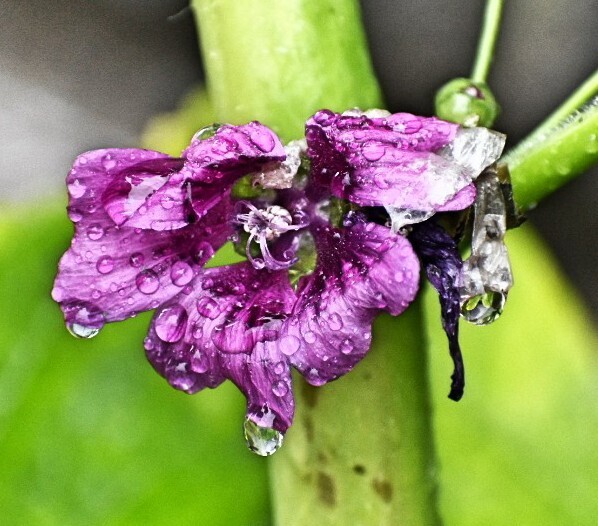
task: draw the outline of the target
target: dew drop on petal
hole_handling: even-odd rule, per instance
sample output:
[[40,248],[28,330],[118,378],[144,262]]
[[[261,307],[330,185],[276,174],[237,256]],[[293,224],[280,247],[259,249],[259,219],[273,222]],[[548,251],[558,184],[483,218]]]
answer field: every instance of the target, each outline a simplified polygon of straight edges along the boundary
[[160,282],[158,277],[154,271],[150,269],[146,269],[138,274],[136,278],[136,285],[138,289],[141,293],[149,295],[155,293],[158,289],[160,285]]
[[177,261],[172,265],[170,274],[173,284],[181,287],[186,285],[192,280],[193,276],[193,271],[189,264],[184,261]]
[[273,394],[279,397],[283,397],[284,396],[288,393],[289,389],[287,383],[282,380],[278,380],[280,381],[277,381],[273,384],[272,389]]
[[280,375],[285,371],[286,367],[285,368],[285,363],[281,361],[276,363],[273,369],[275,374]]
[[111,155],[109,154],[108,154],[103,157],[102,162],[103,167],[107,170],[111,170],[115,168],[117,165],[117,161],[113,159]]
[[77,199],[82,198],[86,191],[86,186],[81,183],[79,179],[75,179],[75,181],[67,185],[69,193],[73,198]]
[[111,272],[114,268],[114,260],[109,256],[103,256],[97,260],[96,267],[97,271],[101,274],[107,274]]
[[87,230],[87,235],[90,240],[95,241],[96,241],[102,238],[104,234],[104,230],[102,226],[100,224],[96,223],[89,226]]
[[303,336],[304,339],[306,343],[311,344],[315,343],[317,338],[315,333],[308,331]]
[[219,315],[220,311],[218,304],[214,299],[206,296],[204,296],[197,301],[197,309],[200,315],[204,316],[212,320],[216,319]]
[[329,316],[328,324],[329,328],[333,331],[337,331],[343,328],[343,323],[342,319],[338,313],[334,313]]
[[353,345],[349,339],[345,339],[341,344],[340,349],[342,353],[346,355],[351,353],[354,349]]
[[154,322],[154,328],[157,336],[163,341],[173,343],[178,341],[183,337],[187,325],[188,315],[184,307],[178,304],[174,304],[165,307],[159,311]]
[[262,131],[250,132],[250,139],[252,143],[264,153],[269,153],[274,149],[275,143],[273,136],[269,133]]
[[144,262],[144,257],[142,253],[137,252],[135,253],[134,253],[130,256],[129,261],[130,265],[135,268],[138,268],[142,266]]
[[288,356],[292,355],[298,351],[300,347],[300,340],[296,336],[290,335],[285,335],[280,339],[279,344],[280,351],[284,354]]
[[365,159],[369,161],[373,162],[377,161],[383,157],[385,153],[385,148],[383,145],[374,143],[375,142],[371,142],[366,144],[362,148],[362,154]]
[[284,435],[275,429],[267,427],[261,427],[247,416],[244,423],[244,435],[248,448],[253,452],[261,456],[268,456],[273,454],[279,449],[282,444]]
[[209,359],[207,354],[201,351],[197,350],[192,356],[190,364],[191,370],[194,372],[201,374],[205,373],[209,367]]

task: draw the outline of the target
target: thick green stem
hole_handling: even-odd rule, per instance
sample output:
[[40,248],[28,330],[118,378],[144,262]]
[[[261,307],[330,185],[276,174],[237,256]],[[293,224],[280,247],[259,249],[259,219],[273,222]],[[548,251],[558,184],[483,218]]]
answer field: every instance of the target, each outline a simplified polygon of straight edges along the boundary
[[[349,375],[322,388],[307,387],[300,378],[296,380],[297,416],[282,448],[271,460],[272,499],[278,524],[288,526],[311,524],[342,525],[428,525],[438,523],[433,476],[434,453],[432,442],[425,351],[420,312],[416,305],[399,319],[381,318],[375,323],[374,349]],[[208,77],[209,94],[215,106],[218,120],[239,122],[257,119],[271,126],[286,139],[301,137],[305,120],[315,110],[325,107],[338,111],[353,107],[371,108],[381,105],[379,88],[372,71],[356,0],[194,0],[193,5],[196,11]]]
[[523,210],[532,208],[542,199],[569,181],[587,170],[598,162],[598,71],[583,84],[542,124],[504,158],[510,168],[515,198],[518,204]]
[[494,50],[500,26],[503,6],[503,0],[487,0],[486,8],[484,14],[483,25],[478,45],[474,66],[472,70],[471,79],[476,82],[486,82],[490,67],[494,54]]
[[326,107],[337,111],[355,107],[369,108],[381,106],[380,90],[373,73],[356,0],[194,0],[192,4],[196,11],[208,80],[208,86],[217,117],[225,121],[242,122],[258,120],[272,127],[286,140],[302,137],[305,119],[319,109]]

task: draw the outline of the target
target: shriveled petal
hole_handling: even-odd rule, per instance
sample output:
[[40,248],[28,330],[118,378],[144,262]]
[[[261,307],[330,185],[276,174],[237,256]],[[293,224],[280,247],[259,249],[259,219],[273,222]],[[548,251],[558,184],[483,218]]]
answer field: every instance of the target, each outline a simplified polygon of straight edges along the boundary
[[369,350],[371,341],[371,324],[376,314],[383,309],[396,316],[404,311],[416,295],[419,278],[419,263],[409,243],[404,237],[394,234],[387,228],[373,223],[357,222],[342,231],[323,225],[314,231],[319,260],[313,273],[301,280],[297,293],[299,297],[292,314],[284,323],[277,344],[281,352],[289,357],[292,364],[315,386],[335,379],[352,369]]
[[429,281],[439,293],[443,328],[449,341],[449,349],[454,365],[451,388],[449,398],[457,401],[462,397],[465,383],[465,372],[458,337],[458,325],[460,313],[460,297],[457,285],[457,280],[463,263],[460,256],[456,243],[442,227],[431,221],[414,226],[409,238],[422,263]]
[[312,161],[312,177],[314,184],[328,187],[335,196],[349,200],[363,206],[385,206],[391,215],[394,230],[426,219],[437,211],[455,210],[469,206],[473,198],[471,183],[483,169],[499,157],[504,145],[504,135],[482,128],[460,129],[457,125],[432,118],[426,118],[405,114],[392,115],[385,118],[369,118],[365,116],[343,116],[322,110],[307,122],[308,154]]
[[[111,161],[124,154],[122,150],[100,150],[79,156],[67,179],[70,197],[69,216],[76,226],[71,246],[60,260],[58,273],[52,293],[53,298],[60,303],[68,323],[75,323],[92,328],[100,328],[104,322],[122,320],[142,311],[156,307],[182,290],[211,256],[226,240],[232,229],[228,224],[229,204],[225,202],[215,209],[198,225],[192,225],[173,232],[161,232],[116,226],[102,205],[101,197],[112,180],[112,171],[104,166],[107,157]],[[160,156],[154,152],[141,152],[132,150],[135,155]]]
[[291,310],[295,297],[285,272],[256,271],[248,262],[235,265],[207,269],[193,281],[188,292],[184,291],[156,311],[145,344],[148,358],[158,372],[166,378],[173,387],[192,393],[205,387],[215,387],[226,378],[232,380],[246,396],[248,401],[248,416],[258,425],[284,432],[292,422],[293,404],[289,366],[286,359],[271,342],[277,338],[281,321]]

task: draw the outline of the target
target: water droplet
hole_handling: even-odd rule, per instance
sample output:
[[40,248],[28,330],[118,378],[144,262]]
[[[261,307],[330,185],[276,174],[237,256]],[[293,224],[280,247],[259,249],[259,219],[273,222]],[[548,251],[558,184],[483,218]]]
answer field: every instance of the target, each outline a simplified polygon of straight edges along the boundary
[[100,332],[100,328],[91,327],[87,327],[83,325],[76,323],[67,323],[66,327],[70,334],[78,338],[87,339],[93,338]]
[[478,325],[486,325],[492,323],[502,314],[506,300],[506,294],[490,291],[483,294],[477,295],[465,300],[461,304],[461,314],[466,321]]
[[212,320],[216,319],[219,315],[220,311],[218,304],[214,299],[207,296],[205,296],[200,298],[197,302],[197,309],[200,315],[204,316]]
[[354,349],[354,347],[352,343],[349,339],[345,339],[341,344],[340,349],[343,354],[350,354]]
[[129,261],[130,265],[135,268],[138,268],[142,266],[144,262],[144,257],[142,253],[137,252],[135,253],[134,253],[130,256]]
[[107,274],[111,272],[114,268],[114,260],[109,256],[103,256],[97,260],[96,267],[97,271],[102,274]]
[[154,328],[157,335],[162,341],[173,343],[178,341],[183,337],[187,325],[188,315],[184,307],[178,304],[174,304],[164,307],[157,315],[154,322]]
[[111,155],[109,154],[108,154],[103,157],[102,162],[103,167],[107,170],[111,170],[115,168],[117,165],[117,161],[113,159]]
[[78,223],[83,217],[83,213],[82,215],[81,211],[76,208],[70,207],[68,207],[67,211],[69,219],[74,223]]
[[316,334],[310,331],[307,331],[303,336],[304,339],[306,343],[311,344],[315,343],[317,339]]
[[193,271],[189,264],[183,261],[177,261],[172,265],[170,274],[172,282],[177,286],[185,286],[192,280],[193,276]]
[[259,148],[262,152],[267,153],[271,152],[275,146],[275,142],[272,134],[267,131],[263,130],[256,130],[251,132],[250,133],[250,139],[253,144]]
[[283,397],[287,394],[289,390],[288,386],[286,382],[282,380],[279,380],[274,383],[272,387],[272,391],[275,395],[279,397]]
[[205,140],[210,138],[214,136],[220,127],[223,125],[219,123],[213,123],[213,124],[206,126],[202,128],[193,135],[193,140]]
[[204,352],[197,350],[192,356],[190,363],[191,370],[197,373],[202,374],[206,372],[209,368],[209,359],[208,355]]
[[279,362],[277,362],[274,367],[274,373],[278,375],[280,375],[286,370],[285,363],[281,361]]
[[282,444],[284,435],[277,430],[267,427],[261,427],[248,417],[246,417],[244,424],[244,435],[248,448],[253,452],[261,456],[269,456],[276,452]]
[[298,351],[300,347],[300,340],[296,336],[290,335],[285,335],[280,339],[279,344],[280,351],[284,354],[288,356],[292,355]]
[[82,198],[86,191],[87,187],[78,180],[80,179],[75,179],[75,181],[67,184],[68,191],[71,196],[76,199]]
[[152,294],[156,292],[160,286],[160,282],[158,277],[154,271],[150,269],[147,269],[142,271],[137,275],[136,280],[136,285],[139,291],[145,294]]
[[377,161],[383,157],[386,149],[383,145],[371,142],[365,144],[362,148],[362,154],[365,159],[369,161],[373,162]]
[[102,226],[101,225],[96,223],[89,226],[87,230],[87,235],[90,240],[95,241],[96,241],[102,238],[104,234],[104,230]]
[[333,331],[337,331],[343,328],[343,321],[338,313],[334,313],[329,317],[328,324],[329,328]]

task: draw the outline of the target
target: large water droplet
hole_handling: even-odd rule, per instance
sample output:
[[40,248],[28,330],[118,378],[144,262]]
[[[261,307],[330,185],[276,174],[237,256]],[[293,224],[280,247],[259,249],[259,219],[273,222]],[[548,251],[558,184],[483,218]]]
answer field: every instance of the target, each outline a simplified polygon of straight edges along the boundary
[[250,139],[253,144],[259,148],[262,152],[267,153],[271,152],[274,149],[275,143],[273,136],[269,132],[262,130],[258,130],[250,132]]
[[100,224],[96,223],[89,226],[87,230],[87,234],[89,239],[93,241],[96,241],[102,238],[104,234],[104,230],[102,226]]
[[170,274],[172,282],[177,286],[185,286],[192,280],[193,276],[193,271],[189,264],[183,261],[177,261],[172,265]]
[[208,355],[204,352],[197,350],[192,356],[190,363],[191,370],[197,373],[202,374],[206,372],[209,368],[209,364],[210,364]]
[[76,179],[67,185],[68,191],[71,196],[76,199],[81,198],[85,194],[87,187],[78,180],[80,179]]
[[144,262],[144,257],[142,253],[136,252],[131,255],[129,261],[130,265],[135,268],[138,268],[142,266]]
[[116,160],[112,158],[111,154],[106,154],[103,158],[102,160],[102,164],[105,170],[111,170],[113,169],[117,166],[117,162]]
[[315,343],[317,338],[315,333],[308,331],[303,336],[304,339],[306,343],[311,344]]
[[470,298],[461,303],[461,315],[469,322],[478,325],[487,325],[493,322],[502,314],[506,299],[506,294],[491,291]]
[[77,338],[88,339],[95,337],[100,331],[100,328],[91,327],[87,327],[83,325],[76,323],[68,323],[67,321],[66,327],[70,334]]
[[384,156],[386,150],[384,145],[378,144],[373,142],[369,142],[362,147],[362,154],[365,159],[372,162],[378,161],[380,159]]
[[340,349],[343,354],[347,355],[351,353],[354,349],[354,346],[350,340],[351,339],[345,339],[341,344]]
[[289,390],[288,386],[286,382],[282,380],[279,380],[274,383],[272,387],[272,393],[278,397],[283,397],[287,394]]
[[329,316],[328,324],[329,328],[333,331],[337,331],[343,328],[343,321],[338,313],[334,313]]
[[157,315],[154,322],[154,328],[157,335],[162,341],[173,343],[178,341],[183,337],[187,325],[188,315],[184,307],[178,304],[174,304],[164,307]]
[[282,444],[284,435],[278,431],[268,427],[261,427],[248,417],[244,421],[244,435],[248,448],[255,453],[261,456],[269,456],[276,452]]
[[223,125],[219,123],[213,123],[213,124],[206,126],[202,128],[193,135],[193,140],[205,140],[210,138],[214,136],[220,127]]
[[280,351],[284,354],[288,356],[292,355],[298,351],[300,347],[300,340],[296,336],[290,335],[286,335],[280,339],[279,345]]
[[139,273],[136,278],[136,285],[139,291],[145,294],[151,294],[155,293],[158,289],[160,284],[159,279],[155,272],[151,269],[147,269]]
[[99,258],[96,264],[96,268],[99,273],[103,274],[107,274],[111,272],[114,268],[114,260],[109,256],[104,256]]
[[218,304],[214,299],[206,296],[200,298],[197,302],[197,309],[200,315],[204,316],[212,320],[216,319],[219,315],[220,311]]

